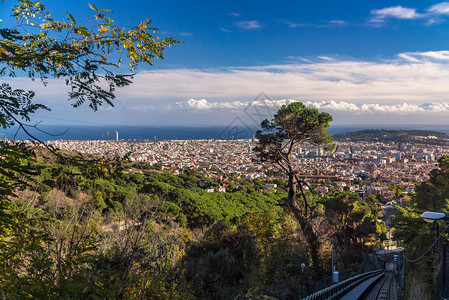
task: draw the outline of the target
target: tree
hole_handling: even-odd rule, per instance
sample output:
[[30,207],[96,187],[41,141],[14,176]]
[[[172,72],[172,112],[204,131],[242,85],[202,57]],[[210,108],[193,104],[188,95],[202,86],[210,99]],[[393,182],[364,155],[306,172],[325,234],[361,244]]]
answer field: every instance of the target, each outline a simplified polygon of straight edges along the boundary
[[[11,28],[0,28],[0,63],[3,67],[0,71],[1,76],[17,77],[16,71],[25,72],[32,79],[39,78],[45,85],[48,77],[63,78],[71,89],[69,96],[73,106],[77,107],[87,101],[92,109],[96,110],[105,102],[110,105],[115,97],[115,88],[130,85],[131,74],[114,73],[120,66],[122,58],[114,54],[122,54],[127,57],[131,73],[135,72],[139,64],[144,63],[152,64],[154,59],[163,57],[162,53],[164,49],[179,42],[170,37],[161,39],[153,33],[159,29],[150,27],[151,20],[143,20],[138,26],[132,27],[119,26],[113,25],[113,21],[108,15],[113,12],[109,10],[99,10],[94,4],[89,4],[95,14],[88,24],[78,24],[73,16],[69,12],[63,21],[56,21],[39,1],[20,0],[12,9],[12,17],[17,20],[17,24]],[[21,124],[17,117],[28,121],[30,113],[46,107],[30,102],[35,93],[8,89],[8,85],[3,83],[2,88],[0,123],[3,127],[10,125],[14,122]]]
[[[20,0],[12,7],[12,21],[16,23],[10,28],[0,28],[0,77],[13,77],[26,75],[32,80],[39,79],[45,86],[49,77],[63,80],[72,90],[67,94],[73,106],[77,107],[86,102],[94,111],[105,103],[112,106],[116,88],[131,84],[132,74],[141,63],[153,64],[154,59],[163,58],[163,50],[180,42],[170,37],[160,38],[153,33],[159,29],[151,27],[151,20],[145,19],[137,26],[116,26],[109,16],[113,11],[97,8],[94,4],[89,4],[95,15],[84,24],[77,23],[76,19],[68,12],[66,17],[60,21],[53,18],[40,1]],[[4,82],[0,86],[0,126],[6,128],[16,124],[32,138],[36,140],[28,131],[31,114],[40,109],[51,110],[42,104],[33,102],[35,92],[16,89]],[[2,186],[1,194],[2,198],[13,194],[18,183],[23,183],[17,171],[23,163],[18,160],[2,159],[0,163]],[[22,157],[32,158],[32,153],[25,147],[0,142],[0,152],[4,158]],[[130,74],[117,73],[123,57],[128,61]]]
[[382,232],[382,226],[377,220],[376,212],[379,208],[374,204],[369,204],[361,200],[358,195],[347,191],[341,192],[337,191],[326,195],[319,201],[324,205],[326,218],[329,225],[329,229],[334,237],[334,241],[340,249],[362,251],[368,241],[377,241],[378,237]]
[[[113,11],[98,9],[94,4],[89,4],[94,13],[90,21],[78,23],[70,13],[61,20],[55,20],[40,1],[16,0],[12,8],[11,20],[2,24],[15,24],[8,28],[0,28],[0,74],[2,78],[8,77],[27,76],[32,80],[40,80],[45,86],[50,78],[62,80],[71,88],[68,97],[74,107],[86,104],[95,111],[104,104],[113,106],[116,88],[130,85],[133,74],[141,63],[152,64],[155,59],[162,59],[164,48],[181,43],[168,36],[161,39],[154,33],[159,29],[151,27],[151,20],[146,19],[134,27],[114,25],[113,21],[109,16]],[[41,225],[45,220],[30,221],[34,213],[26,213],[24,209],[18,211],[10,200],[17,188],[30,183],[28,175],[33,171],[34,165],[32,149],[24,144],[0,142],[0,271],[0,281],[3,286],[15,286],[10,280],[27,284],[30,271],[24,267],[32,267],[36,254],[45,257],[42,240],[49,241],[48,225]],[[34,100],[35,92],[13,87],[7,83],[0,83],[0,126],[4,128],[17,125],[32,139],[36,140],[27,129],[33,125],[27,124],[32,114],[41,109],[50,109]],[[24,263],[15,269],[16,273],[11,270],[11,257],[29,257]],[[0,293],[0,297],[17,298],[25,290],[18,288],[13,290],[20,294]],[[128,62],[129,67],[125,68],[121,67],[122,58]],[[27,247],[21,245],[23,239],[31,241]],[[85,170],[91,168],[91,163],[87,162]],[[44,265],[50,261],[39,260]],[[11,278],[6,274],[15,274]]]
[[[254,150],[262,161],[269,162],[273,164],[283,173],[288,177],[288,195],[286,201],[286,205],[293,214],[300,225],[309,245],[316,275],[318,273],[318,261],[319,241],[309,221],[311,210],[305,193],[303,187],[306,183],[298,177],[298,171],[294,164],[293,157],[293,151],[300,145],[306,143],[331,149],[333,138],[326,131],[332,118],[328,113],[320,112],[314,108],[308,108],[303,103],[295,102],[287,106],[283,105],[274,116],[273,120],[264,120],[261,124],[262,130],[257,131],[256,136],[258,143]],[[303,206],[301,207],[296,198],[297,190],[297,186],[300,189],[303,201]]]
[[[163,58],[163,50],[167,47],[180,43],[170,37],[160,38],[153,33],[159,29],[151,27],[151,19],[143,20],[137,27],[115,26],[109,16],[113,11],[97,8],[94,4],[89,4],[95,15],[84,24],[79,24],[70,13],[61,21],[55,20],[40,1],[20,0],[12,8],[11,22],[17,21],[11,28],[0,28],[0,77],[14,77],[25,74],[32,80],[39,79],[45,86],[49,77],[63,80],[72,90],[67,94],[73,106],[77,107],[86,102],[94,111],[105,103],[112,106],[116,88],[123,87],[131,84],[132,74],[141,63],[153,64],[154,59]],[[30,120],[30,115],[40,109],[51,110],[40,103],[33,103],[34,92],[21,89],[13,89],[8,83],[1,83],[0,88],[0,125],[4,128],[17,124],[22,130],[35,140],[26,128],[34,125],[25,124]],[[128,62],[130,74],[116,73],[121,65],[123,55]]]
[[410,201],[405,202],[404,207],[398,207],[398,212],[393,216],[394,235],[394,239],[400,241],[406,251],[407,263],[411,264],[406,266],[407,276],[412,279],[419,281],[423,284],[430,296],[434,293],[438,284],[437,276],[442,271],[439,265],[442,261],[438,256],[438,247],[449,244],[449,238],[447,233],[441,230],[441,235],[436,247],[430,247],[435,241],[435,236],[438,231],[438,222],[435,222],[431,225],[425,222],[420,216],[424,211],[430,211],[441,212],[447,215],[449,214],[449,155],[443,155],[438,161],[436,168],[431,171],[429,179],[418,184]]
[[437,167],[431,171],[429,179],[417,185],[413,202],[415,202],[418,210],[423,211],[427,210],[432,211],[440,211],[447,214],[449,211],[449,155],[443,155],[438,161]]

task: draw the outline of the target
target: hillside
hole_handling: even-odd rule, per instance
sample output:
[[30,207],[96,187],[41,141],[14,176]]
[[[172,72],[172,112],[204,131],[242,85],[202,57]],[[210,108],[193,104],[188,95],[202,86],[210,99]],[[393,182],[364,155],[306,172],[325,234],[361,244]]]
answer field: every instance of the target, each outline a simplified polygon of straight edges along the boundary
[[[319,269],[314,276],[308,246],[304,243],[305,235],[283,204],[287,195],[284,180],[253,179],[229,174],[225,176],[204,176],[195,170],[183,169],[176,175],[145,163],[132,163],[110,159],[82,160],[81,155],[73,152],[64,152],[64,159],[50,155],[48,149],[35,148],[36,159],[24,160],[28,185],[21,186],[11,200],[0,202],[0,236],[6,243],[0,243],[0,299],[22,299],[37,295],[57,295],[49,298],[98,299],[134,298],[139,294],[143,298],[180,299],[233,299],[251,293],[251,298],[297,299],[314,292],[313,280],[329,275],[328,269]],[[316,228],[322,254],[319,258],[320,264],[329,265],[328,239],[320,237],[338,234],[340,243],[350,249],[350,255],[339,256],[338,267],[341,276],[348,277],[358,268],[366,249],[379,244],[386,229],[377,216],[380,206],[374,202],[368,202],[349,192],[334,191],[323,197],[307,189],[305,195],[316,208],[315,219],[327,221],[319,223]],[[360,232],[355,243],[339,220],[341,215],[352,224],[350,231]],[[278,189],[267,191],[266,184],[276,183]],[[219,187],[226,187],[226,192],[219,192]],[[336,203],[345,207],[343,212]]]
[[423,143],[428,144],[449,145],[449,134],[434,131],[418,130],[399,130],[377,129],[367,129],[369,130],[364,130],[333,135],[336,141],[367,141],[372,142],[379,141],[386,142],[409,143]]

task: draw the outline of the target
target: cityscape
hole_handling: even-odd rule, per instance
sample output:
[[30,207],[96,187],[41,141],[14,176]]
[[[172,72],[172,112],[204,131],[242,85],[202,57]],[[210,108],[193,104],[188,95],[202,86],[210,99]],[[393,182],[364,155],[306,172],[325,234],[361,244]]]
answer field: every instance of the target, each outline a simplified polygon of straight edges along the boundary
[[[436,145],[371,142],[351,142],[336,142],[336,149],[330,153],[313,146],[302,146],[294,149],[295,167],[306,181],[333,181],[339,190],[348,189],[363,196],[372,194],[381,195],[388,200],[393,200],[395,195],[388,187],[395,186],[407,193],[413,192],[416,184],[429,178],[430,171],[435,168],[437,160],[445,154],[449,153],[449,146],[440,146]],[[121,141],[117,140],[113,141],[104,140],[90,141],[78,141],[62,140],[48,141],[47,145],[60,149],[111,158],[128,156],[130,162],[144,162],[151,165],[158,164],[164,169],[177,174],[183,169],[192,168],[207,176],[221,176],[225,175],[240,176],[244,178],[278,178],[279,174],[273,171],[273,166],[261,163],[253,151],[256,141],[252,139],[248,140],[189,140],[153,141]],[[327,187],[318,186],[316,191],[329,192]],[[370,185],[360,186],[359,181],[368,182]],[[117,131],[114,136],[119,137]]]
[[117,1],[8,0],[0,3],[0,239],[0,299],[161,299],[210,300],[277,299],[281,300],[382,299],[394,300],[449,299],[449,2],[435,0],[321,1]]

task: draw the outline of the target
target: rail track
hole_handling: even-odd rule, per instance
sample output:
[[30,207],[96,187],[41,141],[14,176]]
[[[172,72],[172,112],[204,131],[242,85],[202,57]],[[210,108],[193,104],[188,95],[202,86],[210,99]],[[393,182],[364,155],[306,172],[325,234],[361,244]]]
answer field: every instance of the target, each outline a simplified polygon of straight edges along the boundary
[[359,299],[372,300],[397,300],[397,296],[396,281],[393,272],[386,272],[382,279],[377,282],[369,291],[366,295],[362,295]]
[[310,295],[302,300],[333,300],[337,299],[346,300],[372,300],[376,299],[383,300],[397,300],[397,286],[394,271],[375,270],[377,271],[367,272],[353,277],[327,288]]

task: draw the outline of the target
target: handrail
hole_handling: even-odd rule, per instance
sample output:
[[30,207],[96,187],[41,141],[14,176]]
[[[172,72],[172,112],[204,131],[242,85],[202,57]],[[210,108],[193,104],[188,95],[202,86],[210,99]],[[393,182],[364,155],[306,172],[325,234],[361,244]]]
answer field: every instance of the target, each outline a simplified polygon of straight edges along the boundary
[[302,299],[305,300],[325,300],[323,299],[329,300],[334,299],[339,296],[345,293],[349,290],[358,285],[359,283],[364,281],[383,272],[383,269],[367,272],[347,279],[341,282],[316,292]]

